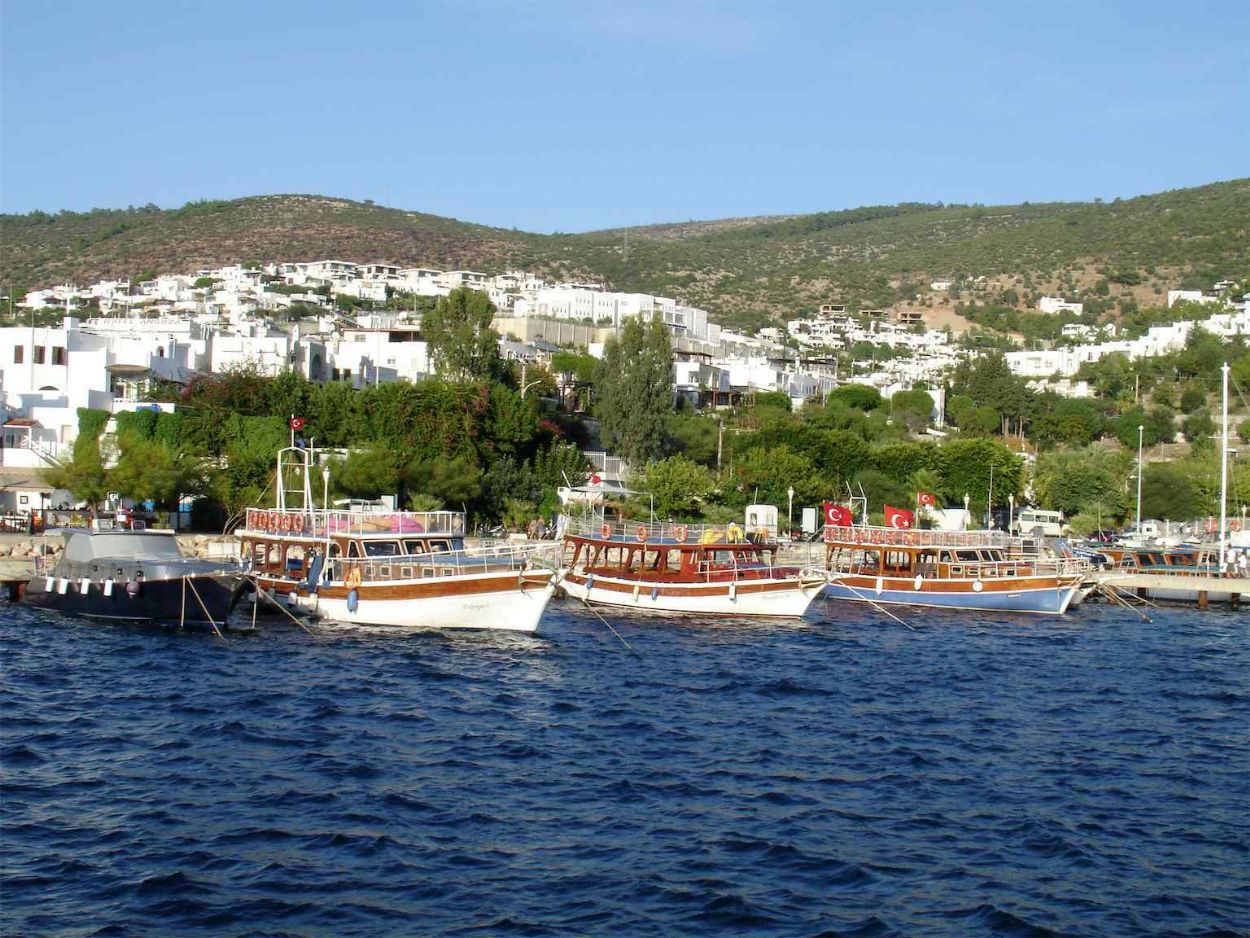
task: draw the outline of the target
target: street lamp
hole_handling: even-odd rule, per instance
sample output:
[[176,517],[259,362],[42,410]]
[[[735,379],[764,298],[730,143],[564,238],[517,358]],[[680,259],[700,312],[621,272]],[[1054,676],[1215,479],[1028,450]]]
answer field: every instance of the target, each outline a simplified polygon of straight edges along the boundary
[[1138,455],[1137,478],[1136,521],[1136,535],[1139,540],[1141,539],[1141,529],[1142,521],[1141,512],[1142,490],[1142,461],[1144,434],[1144,425],[1139,425],[1139,446]]
[[791,485],[787,490],[788,500],[787,531],[792,536],[792,517],[793,499],[795,491]]
[[1015,502],[1014,493],[1008,493],[1009,511],[1009,522],[1007,528],[1008,535],[1012,533],[1014,529],[1014,504]]
[[963,519],[963,527],[966,531],[969,518],[970,506],[970,495],[966,492],[964,497],[965,515]]

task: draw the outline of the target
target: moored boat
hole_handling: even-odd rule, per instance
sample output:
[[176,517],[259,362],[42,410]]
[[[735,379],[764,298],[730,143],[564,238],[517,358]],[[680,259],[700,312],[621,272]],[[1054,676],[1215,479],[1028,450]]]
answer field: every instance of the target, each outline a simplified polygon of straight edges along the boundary
[[762,529],[748,533],[736,524],[718,526],[611,521],[591,516],[570,520],[564,532],[565,555],[560,584],[571,597],[593,604],[657,613],[799,618],[821,591],[826,581],[821,570],[778,563],[781,544]]
[[1081,592],[1089,565],[1081,561],[1059,558],[1049,560],[1021,549],[1020,540],[1000,531],[948,531],[900,529],[865,525],[844,526],[825,525],[825,566],[830,579],[828,595],[832,598],[863,602],[921,607],[1020,612],[1062,615]]
[[172,531],[101,529],[66,529],[64,550],[51,570],[38,570],[24,592],[24,600],[31,605],[76,615],[103,619],[217,627],[224,624],[242,592],[245,580],[237,564],[203,560],[184,556]]
[[552,542],[500,542],[471,547],[465,544],[465,514],[448,511],[339,510],[315,508],[307,487],[314,461],[311,451],[292,447],[279,453],[279,480],[287,475],[292,461],[303,470],[294,474],[304,480],[304,491],[296,499],[280,484],[276,509],[249,508],[239,531],[244,563],[265,597],[331,623],[402,628],[493,629],[534,632],[554,589],[553,578],[558,567],[559,546]]

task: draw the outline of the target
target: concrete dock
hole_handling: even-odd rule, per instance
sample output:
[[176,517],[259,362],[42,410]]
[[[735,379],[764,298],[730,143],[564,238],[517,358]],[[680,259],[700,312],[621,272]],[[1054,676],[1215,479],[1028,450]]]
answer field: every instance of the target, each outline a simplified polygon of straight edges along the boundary
[[1135,573],[1115,571],[1100,573],[1097,578],[1100,584],[1143,597],[1196,603],[1199,608],[1206,608],[1211,603],[1227,603],[1236,609],[1244,597],[1250,596],[1250,578],[1160,573]]

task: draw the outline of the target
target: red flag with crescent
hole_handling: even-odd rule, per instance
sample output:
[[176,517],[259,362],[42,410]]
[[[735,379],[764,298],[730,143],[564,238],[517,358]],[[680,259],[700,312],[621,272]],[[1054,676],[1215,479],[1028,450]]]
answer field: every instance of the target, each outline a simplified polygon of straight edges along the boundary
[[853,516],[850,510],[844,506],[839,505],[827,501],[824,505],[824,515],[826,524],[838,526],[853,526]]
[[301,417],[291,417],[289,423],[291,429],[297,432],[305,428],[305,420]]
[[929,492],[921,491],[917,493],[917,504],[922,507],[936,507],[936,495]]
[[908,510],[898,509],[885,504],[884,509],[886,526],[898,529],[911,529],[914,525],[914,513]]

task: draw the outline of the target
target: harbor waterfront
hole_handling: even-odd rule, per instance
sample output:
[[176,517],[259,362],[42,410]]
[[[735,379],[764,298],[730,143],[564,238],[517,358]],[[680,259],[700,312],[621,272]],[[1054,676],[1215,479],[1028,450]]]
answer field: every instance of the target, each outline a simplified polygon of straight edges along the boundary
[[603,610],[628,649],[589,611],[569,601],[550,605],[540,634],[306,632],[272,616],[253,634],[102,625],[0,601],[3,658],[0,829],[3,933],[444,933],[473,928],[489,934],[891,934],[1238,934],[1248,922],[1250,657],[1244,612],[1150,609],[1152,621],[1103,603],[1062,619],[906,609],[907,628],[862,605],[820,601],[800,621],[657,619]]

